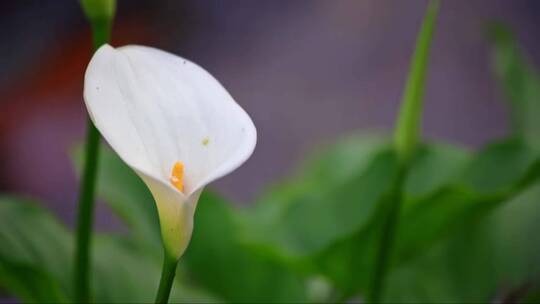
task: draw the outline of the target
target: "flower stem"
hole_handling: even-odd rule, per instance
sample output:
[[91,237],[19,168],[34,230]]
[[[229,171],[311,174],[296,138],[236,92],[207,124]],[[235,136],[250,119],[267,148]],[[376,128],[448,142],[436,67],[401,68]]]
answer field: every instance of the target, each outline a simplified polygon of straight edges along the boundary
[[159,304],[167,303],[168,301],[175,275],[178,262],[178,259],[170,257],[165,251],[163,265],[161,277],[155,303],[161,303]]
[[394,242],[401,206],[402,196],[402,188],[404,177],[407,171],[405,167],[400,167],[397,172],[397,176],[394,181],[388,195],[384,201],[387,211],[384,215],[384,220],[382,228],[380,241],[378,245],[376,260],[374,267],[373,276],[370,285],[369,292],[367,295],[367,303],[380,303],[383,292],[385,279],[390,264],[392,260],[392,254]]
[[384,203],[383,224],[378,247],[371,285],[367,294],[368,303],[379,303],[382,297],[387,273],[392,261],[392,254],[403,196],[402,190],[405,177],[408,171],[409,165],[420,140],[420,127],[423,108],[423,101],[430,49],[432,39],[439,6],[439,0],[431,0],[427,9],[417,40],[410,69],[401,103],[401,108],[398,116],[394,139],[394,147],[399,163],[397,176],[393,181],[392,186]]
[[431,0],[428,7],[420,30],[417,38],[415,50],[413,55],[408,77],[406,82],[395,129],[394,138],[395,148],[401,161],[406,163],[413,156],[421,135],[421,125],[424,102],[423,101],[424,97],[426,80],[428,69],[429,54],[439,7],[439,0]]
[[[75,298],[76,302],[82,302],[86,303],[90,302],[89,282],[90,278],[89,274],[90,262],[91,235],[93,220],[94,201],[98,161],[99,159],[99,132],[88,118],[85,148],[85,156],[83,172],[80,187],[77,221],[75,268],[74,282],[75,284]],[[106,20],[92,22],[93,42],[94,49],[98,48],[102,45],[108,42],[110,36],[111,22]]]

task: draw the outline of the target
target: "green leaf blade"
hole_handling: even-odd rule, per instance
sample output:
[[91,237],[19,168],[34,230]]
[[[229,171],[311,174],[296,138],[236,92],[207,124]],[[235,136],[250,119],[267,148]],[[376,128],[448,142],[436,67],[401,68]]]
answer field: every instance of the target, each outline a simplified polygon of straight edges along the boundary
[[540,149],[540,121],[538,118],[540,115],[540,76],[537,70],[534,68],[524,52],[519,46],[514,35],[508,28],[501,24],[496,23],[491,25],[489,31],[492,44],[492,63],[495,74],[502,89],[509,101],[512,125],[512,130],[515,135],[524,139],[525,141],[538,150]]

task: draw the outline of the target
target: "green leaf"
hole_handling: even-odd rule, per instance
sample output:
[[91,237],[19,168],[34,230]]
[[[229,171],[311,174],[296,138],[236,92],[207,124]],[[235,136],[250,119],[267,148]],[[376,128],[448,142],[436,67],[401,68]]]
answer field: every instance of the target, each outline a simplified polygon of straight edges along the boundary
[[472,220],[466,221],[445,238],[441,239],[428,250],[421,252],[407,264],[403,264],[396,268],[390,279],[387,301],[392,302],[410,301],[415,302],[492,302],[497,298],[506,298],[509,293],[525,286],[540,286],[540,236],[534,232],[540,229],[540,205],[537,199],[540,195],[540,184],[535,184],[514,198]]
[[490,229],[493,236],[494,249],[491,254],[495,257],[496,268],[499,279],[498,281],[509,285],[514,288],[523,284],[528,281],[533,282],[538,286],[540,282],[540,235],[535,232],[540,230],[540,203],[538,199],[540,196],[540,184],[536,184],[500,207],[486,219],[486,224]]
[[[361,135],[349,137],[314,157],[303,167],[303,172],[287,182],[271,189],[253,208],[246,211],[243,218],[246,243],[303,270],[310,272],[319,271],[325,274],[345,293],[353,293],[366,284],[368,280],[367,273],[373,263],[375,243],[379,226],[380,210],[377,210],[393,176],[397,171],[397,164],[391,153],[387,140]],[[469,153],[462,149],[440,144],[423,145],[412,161],[410,173],[407,179],[405,189],[412,206],[419,200],[431,196],[458,178],[471,159]]]
[[459,175],[470,160],[471,156],[469,152],[462,148],[444,144],[430,144],[421,146],[414,157],[405,182],[404,189],[407,201],[414,201],[426,197],[446,186],[450,183],[455,182]]
[[[472,157],[463,150],[441,146],[424,146],[412,161],[406,183],[406,197],[400,218],[396,239],[394,267],[411,262],[414,257],[429,249],[439,240],[446,237],[472,219],[484,216],[503,202],[511,195],[534,180],[540,173],[536,165],[538,161],[531,149],[520,141],[513,139],[490,145]],[[353,234],[337,240],[317,257],[314,262],[346,296],[355,295],[358,291],[364,292],[369,279],[367,271],[374,262],[376,241],[379,237],[381,221],[383,212],[379,210],[370,220],[365,229],[357,231]],[[378,205],[383,206],[385,202],[381,201]]]
[[[327,277],[339,291],[340,298],[347,299],[355,295],[359,292],[364,293],[371,277],[371,270],[374,264],[376,255],[377,242],[380,238],[381,227],[383,222],[381,220],[382,208],[378,208],[377,212],[373,215],[368,224],[362,229],[344,237],[336,240],[324,249],[312,257],[312,263],[318,267],[318,271]],[[387,205],[388,202],[381,198],[380,205]]]
[[[387,284],[385,296],[383,303],[399,302],[426,303],[442,302],[447,303],[461,303],[454,291],[450,281],[449,266],[443,258],[445,248],[442,246],[435,246],[426,252],[422,252],[421,257],[410,261],[397,267],[389,274]],[[482,282],[477,282],[476,286]]]
[[193,236],[190,245],[180,263],[186,267],[189,276],[200,285],[204,286],[214,293],[231,302],[302,302],[306,301],[304,279],[290,270],[277,260],[270,258],[263,253],[254,252],[244,245],[238,237],[240,228],[237,217],[230,204],[210,193],[204,191],[197,208]]
[[[119,237],[100,235],[94,239],[94,271],[93,280],[94,300],[99,303],[152,303],[155,298],[159,282],[161,270],[161,261],[143,254],[134,244]],[[182,279],[180,271],[178,277],[174,282],[170,299],[170,303],[179,302],[193,303],[198,302],[215,302],[219,299],[189,285]]]
[[390,143],[386,136],[378,134],[360,133],[343,137],[329,145],[323,146],[319,152],[307,156],[307,161],[301,166],[297,176],[292,178],[287,185],[307,184],[309,188],[301,190],[306,190],[310,192],[323,193],[334,187],[333,185],[338,185],[349,180],[369,165],[372,160],[374,155],[388,148]]
[[[10,197],[0,197],[0,286],[11,294],[26,302],[70,302],[73,281],[72,277],[73,235],[44,209],[32,201]],[[93,245],[92,282],[93,300],[102,303],[147,303],[153,301],[159,280],[161,264],[158,259],[122,237],[105,235],[95,235]],[[175,284],[170,301],[195,302],[214,302],[219,299],[180,281],[181,274]]]
[[420,129],[420,123],[423,106],[423,101],[430,48],[440,1],[434,0],[430,3],[417,39],[414,53],[401,104],[401,108],[398,116],[394,139],[396,148],[399,158],[403,161],[407,162],[414,154],[418,141]]
[[[288,208],[271,224],[258,230],[260,241],[263,236],[269,236],[268,245],[273,243],[276,248],[286,248],[292,256],[304,256],[316,253],[336,240],[353,233],[367,224],[375,209],[377,203],[380,198],[388,189],[388,183],[393,177],[396,172],[396,163],[392,153],[387,150],[375,155],[370,165],[342,185],[336,186],[323,195],[319,196],[306,195],[296,199],[290,203]],[[256,221],[257,217],[251,219]]]
[[42,302],[53,303],[62,303],[67,302],[65,293],[61,289],[57,281],[48,274],[43,272],[39,267],[15,262],[0,258],[0,287],[21,300],[27,303],[38,303]]
[[[389,293],[388,301],[402,301],[406,299],[411,301],[484,302],[492,299],[499,287],[518,288],[527,282],[523,279],[538,276],[540,252],[527,231],[535,231],[538,227],[529,226],[537,221],[538,211],[533,208],[540,208],[530,191],[539,194],[540,186],[535,187],[516,198],[509,200],[537,179],[540,173],[537,166],[538,156],[520,140],[511,139],[490,145],[479,152],[467,165],[454,185],[441,190],[433,196],[414,203],[412,208],[405,210],[400,226],[397,249],[398,255],[397,267]],[[428,285],[416,284],[416,280],[428,280]]]
[[514,131],[517,135],[521,136],[530,144],[537,149],[540,148],[540,121],[538,118],[540,114],[540,77],[522,50],[517,44],[515,37],[507,28],[500,24],[491,25],[490,32],[493,45],[493,64],[496,75],[501,87],[508,97],[512,116]]
[[527,146],[518,140],[511,139],[490,145],[476,154],[470,161],[466,163],[456,179],[450,184],[436,192],[419,200],[412,200],[405,203],[400,222],[397,250],[399,259],[407,259],[414,256],[438,239],[445,236],[451,230],[462,225],[469,219],[484,215],[538,177],[540,171],[536,167],[539,157]]
[[0,202],[0,285],[9,292],[25,301],[32,302],[65,302],[69,297],[72,286],[70,282],[72,262],[72,237],[63,226],[59,225],[49,213],[38,207],[28,200],[2,196]]
[[524,179],[539,157],[538,153],[533,150],[526,144],[522,141],[518,139],[510,139],[488,145],[477,154],[465,170],[460,178],[460,181],[464,187],[480,194],[487,194],[502,193],[510,191]]
[[254,246],[272,251],[277,255],[289,260],[293,260],[314,254],[338,239],[348,236],[365,225],[373,212],[377,202],[388,186],[388,182],[396,171],[396,162],[385,140],[379,139],[375,140],[371,137],[360,136],[346,139],[309,162],[304,173],[286,183],[274,188],[244,214],[246,242]]

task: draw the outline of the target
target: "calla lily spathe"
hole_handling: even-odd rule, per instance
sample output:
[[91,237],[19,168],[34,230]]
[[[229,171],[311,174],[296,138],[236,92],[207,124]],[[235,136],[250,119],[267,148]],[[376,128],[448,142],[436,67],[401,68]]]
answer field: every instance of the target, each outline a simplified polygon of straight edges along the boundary
[[149,188],[155,200],[158,210],[163,241],[167,253],[179,259],[189,243],[193,227],[193,217],[200,194],[206,185],[236,169],[250,157],[256,144],[256,130],[251,119],[216,79],[201,67],[181,57],[153,48],[133,45],[116,48],[106,45],[97,50],[90,62],[85,75],[84,98],[90,116],[98,130],[125,163],[135,170]]

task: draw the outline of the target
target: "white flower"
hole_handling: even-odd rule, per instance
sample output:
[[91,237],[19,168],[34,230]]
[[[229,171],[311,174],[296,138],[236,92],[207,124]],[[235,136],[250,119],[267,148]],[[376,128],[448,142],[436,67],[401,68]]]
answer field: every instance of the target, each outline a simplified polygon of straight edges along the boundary
[[102,135],[119,156],[141,177],[152,193],[157,206],[164,245],[168,253],[178,259],[185,250],[190,240],[193,227],[193,217],[199,196],[206,185],[236,169],[250,157],[256,144],[256,130],[250,118],[215,78],[198,65],[175,55],[153,48],[141,46],[125,46],[116,49],[105,44],[94,55],[90,62],[85,75],[84,92],[85,103],[91,118]]

